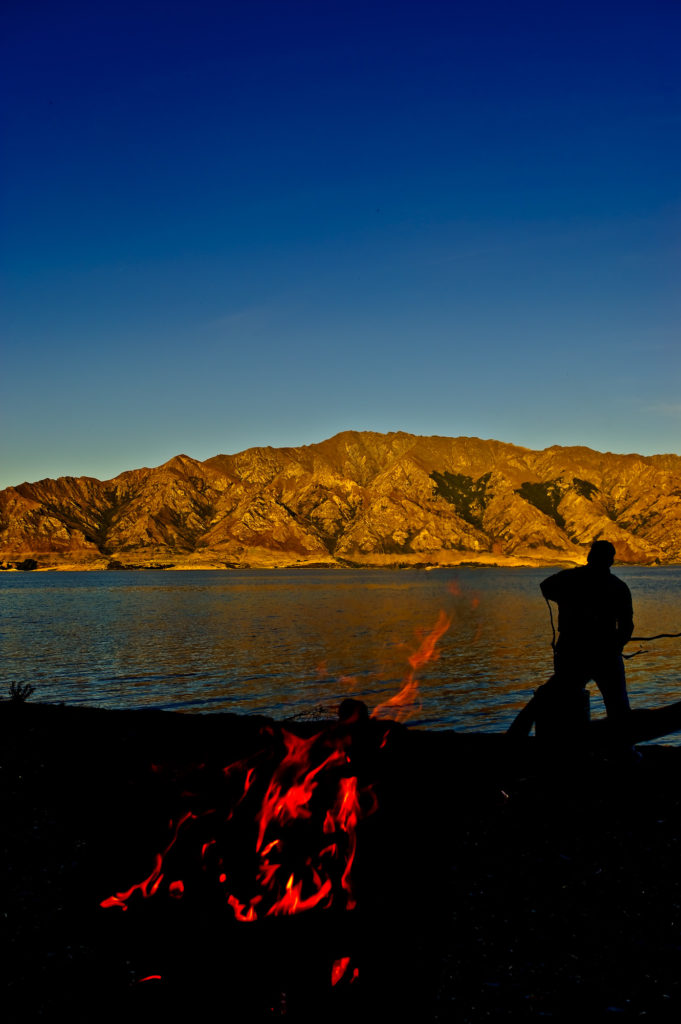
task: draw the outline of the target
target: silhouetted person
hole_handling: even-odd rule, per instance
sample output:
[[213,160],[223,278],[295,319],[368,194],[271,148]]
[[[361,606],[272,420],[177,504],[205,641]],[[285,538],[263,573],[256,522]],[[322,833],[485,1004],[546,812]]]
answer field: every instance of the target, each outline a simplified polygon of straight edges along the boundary
[[[557,603],[559,637],[554,646],[554,674],[548,682],[537,689],[534,696],[520,712],[508,730],[508,735],[515,739],[529,735],[533,724],[537,722],[537,732],[558,745],[578,740],[589,722],[587,683],[593,679],[602,693],[609,720],[619,722],[630,710],[627,693],[622,650],[634,631],[631,594],[625,583],[609,571],[616,553],[613,545],[606,541],[595,541],[590,549],[586,566],[562,571],[544,580],[540,585],[544,598]],[[613,734],[613,747],[626,754],[632,749],[625,737]]]
[[590,680],[594,680],[601,691],[609,719],[618,718],[630,710],[627,693],[622,649],[633,634],[633,613],[631,595],[626,584],[609,571],[615,556],[614,546],[606,541],[595,541],[590,549],[586,566],[562,571],[544,580],[539,586],[546,600],[557,602],[559,614],[558,623],[559,636],[554,648],[555,689],[584,688]]

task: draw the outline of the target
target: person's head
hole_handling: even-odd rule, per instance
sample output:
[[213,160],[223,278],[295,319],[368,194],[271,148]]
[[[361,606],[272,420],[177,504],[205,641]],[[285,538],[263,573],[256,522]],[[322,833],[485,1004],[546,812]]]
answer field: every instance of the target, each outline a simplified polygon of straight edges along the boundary
[[587,564],[595,568],[608,568],[613,564],[615,556],[615,548],[610,542],[603,540],[596,540],[592,545],[587,558]]

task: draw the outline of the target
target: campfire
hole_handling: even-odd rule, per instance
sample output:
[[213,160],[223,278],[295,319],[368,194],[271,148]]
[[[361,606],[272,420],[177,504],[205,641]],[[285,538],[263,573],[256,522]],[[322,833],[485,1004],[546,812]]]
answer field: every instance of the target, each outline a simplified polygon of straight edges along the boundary
[[[145,878],[100,901],[103,908],[134,912],[142,900],[171,901],[209,900],[244,927],[266,919],[312,912],[354,912],[359,905],[354,876],[361,822],[380,809],[375,778],[396,721],[406,720],[419,706],[417,674],[437,653],[437,645],[451,621],[443,611],[408,659],[408,669],[400,691],[369,714],[364,703],[350,698],[341,703],[338,720],[308,735],[310,725],[270,723],[259,730],[259,744],[252,753],[221,768],[219,773],[203,765],[195,766],[190,778],[181,779],[180,810],[170,823],[167,838]],[[329,986],[353,984],[359,977],[359,969],[352,961],[352,950],[343,949],[330,961]],[[160,975],[150,974],[138,981],[160,980]]]

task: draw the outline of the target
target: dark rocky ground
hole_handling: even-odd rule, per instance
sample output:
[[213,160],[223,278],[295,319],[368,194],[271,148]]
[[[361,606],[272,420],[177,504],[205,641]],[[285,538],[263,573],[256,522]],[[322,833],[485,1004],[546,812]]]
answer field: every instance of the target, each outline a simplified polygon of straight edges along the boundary
[[[596,1018],[678,1019],[681,1009],[680,750],[645,746],[640,763],[622,764],[602,754],[542,750],[532,738],[510,748],[504,737],[389,729],[377,723],[354,727],[352,754],[360,780],[374,785],[380,808],[360,824],[355,879],[358,908],[352,912],[327,910],[240,924],[211,888],[188,884],[183,899],[132,897],[128,912],[99,907],[101,899],[145,877],[168,837],[168,820],[187,807],[219,801],[223,767],[262,744],[264,719],[223,715],[195,716],[148,711],[122,712],[0,701],[3,849],[7,875],[2,888],[8,994],[5,1021],[53,1020],[64,1012],[70,1021],[182,1021],[196,1018],[254,1022],[283,1016],[294,1021],[374,1020],[455,1021]],[[331,962],[348,954],[359,975],[354,983],[329,984]],[[192,879],[191,850],[178,843],[176,867]],[[294,727],[307,735],[322,728],[319,723]],[[267,742],[278,743],[275,725]]]

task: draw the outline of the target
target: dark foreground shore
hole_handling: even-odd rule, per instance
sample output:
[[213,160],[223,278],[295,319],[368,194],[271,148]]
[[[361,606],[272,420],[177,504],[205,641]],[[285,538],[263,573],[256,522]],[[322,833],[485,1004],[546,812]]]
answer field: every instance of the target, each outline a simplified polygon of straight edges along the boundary
[[[5,959],[9,995],[3,1016],[6,1021],[54,1020],[62,1013],[71,1021],[300,1020],[322,1022],[341,1020],[477,1021],[575,1018],[676,1020],[681,1009],[680,750],[646,746],[639,764],[621,764],[600,753],[553,755],[530,739],[510,748],[504,737],[420,732],[376,722],[289,724],[302,737],[326,730],[341,735],[361,784],[375,795],[376,809],[359,823],[352,879],[356,909],[334,907],[241,923],[208,881],[191,843],[176,842],[173,869],[187,881],[180,899],[165,887],[146,900],[134,892],[125,911],[99,903],[148,876],[156,854],[168,844],[169,824],[191,808],[202,823],[221,810],[226,766],[270,745],[273,759],[281,742],[281,726],[258,717],[101,710],[0,701],[2,748]],[[331,984],[332,965],[349,959],[345,975]],[[239,846],[237,833],[222,832],[223,844]]]

